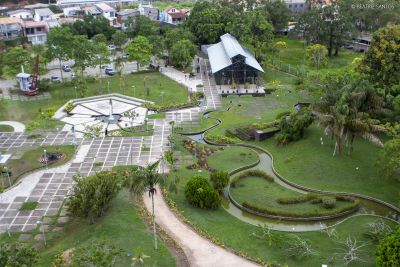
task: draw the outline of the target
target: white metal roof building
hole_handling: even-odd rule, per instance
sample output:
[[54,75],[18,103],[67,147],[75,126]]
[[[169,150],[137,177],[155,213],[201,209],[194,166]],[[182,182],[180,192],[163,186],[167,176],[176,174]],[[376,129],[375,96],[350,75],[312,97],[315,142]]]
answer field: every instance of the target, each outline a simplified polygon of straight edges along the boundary
[[239,44],[236,38],[228,33],[220,36],[221,42],[210,46],[207,50],[212,72],[214,74],[217,84],[247,83],[255,83],[259,73],[264,71],[260,65],[248,49]]

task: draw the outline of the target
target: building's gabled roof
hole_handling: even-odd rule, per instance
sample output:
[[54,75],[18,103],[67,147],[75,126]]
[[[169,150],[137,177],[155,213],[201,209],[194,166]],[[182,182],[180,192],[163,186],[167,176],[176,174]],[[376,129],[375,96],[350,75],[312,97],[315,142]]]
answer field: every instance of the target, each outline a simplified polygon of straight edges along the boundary
[[38,27],[42,28],[47,26],[46,22],[44,21],[25,21],[24,23],[24,27],[27,28],[33,28]]
[[134,14],[140,14],[140,11],[137,9],[124,9],[126,10],[122,10],[116,13],[118,14],[116,15],[123,16]]
[[14,18],[7,17],[3,18],[0,18],[0,24],[21,24],[22,22],[23,21],[19,18]]
[[35,9],[35,13],[39,15],[40,16],[52,16],[55,14],[48,8],[44,8],[40,9]]
[[98,7],[92,6],[86,6],[88,7],[84,7],[83,10],[84,10],[90,14],[92,15],[101,14],[101,12],[96,8]]
[[115,9],[108,5],[104,3],[100,3],[95,5],[98,9],[103,11],[106,12],[110,12],[115,11]]
[[17,10],[13,10],[6,13],[10,16],[11,15],[13,15],[21,13],[31,13],[31,11],[26,9],[19,9]]
[[228,33],[220,36],[221,42],[210,46],[207,50],[208,55],[210,62],[212,73],[215,73],[231,65],[232,63],[232,58],[239,55],[245,57],[245,64],[261,72],[264,72],[260,65],[248,49],[240,45],[236,38]]
[[29,9],[33,9],[44,8],[48,7],[48,4],[38,3],[30,5],[23,6],[25,7],[23,8]]

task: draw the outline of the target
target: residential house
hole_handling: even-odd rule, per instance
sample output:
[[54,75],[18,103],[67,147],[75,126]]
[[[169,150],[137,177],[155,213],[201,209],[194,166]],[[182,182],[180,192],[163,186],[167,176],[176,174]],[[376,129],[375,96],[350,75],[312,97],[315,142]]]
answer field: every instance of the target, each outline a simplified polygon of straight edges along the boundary
[[299,13],[304,11],[308,9],[309,7],[307,0],[285,0],[285,2],[287,6],[291,11],[295,13]]
[[102,3],[104,3],[112,5],[130,5],[137,4],[138,1],[136,0],[57,0],[57,2],[56,4],[61,7],[76,6],[84,6]]
[[115,26],[117,24],[116,15],[116,10],[110,6],[104,3],[100,3],[95,5],[97,9],[101,12],[102,16],[109,20],[110,24],[111,25]]
[[47,20],[46,22],[48,30],[48,31],[52,31],[50,30],[57,27],[61,27],[61,26],[58,20],[56,19],[52,20]]
[[26,20],[33,19],[33,15],[31,11],[26,9],[17,9],[19,10],[15,10],[7,12],[7,15],[12,18],[18,18]]
[[122,30],[126,29],[125,28],[125,24],[124,26],[125,21],[129,19],[130,17],[133,18],[134,18],[140,15],[140,11],[136,9],[125,9],[127,10],[122,10],[118,12],[117,13],[117,22],[122,25]]
[[99,10],[94,6],[87,6],[82,8],[85,15],[98,16],[102,14],[100,10]]
[[42,8],[40,9],[35,9],[34,12],[34,21],[43,21],[52,20],[56,19],[53,12],[48,8]]
[[27,5],[23,7],[26,9],[32,10],[46,8],[48,7],[48,4],[36,3],[37,4]]
[[65,17],[72,17],[80,15],[83,12],[80,6],[74,6],[72,7],[67,7],[63,9],[63,13]]
[[188,9],[178,9],[174,7],[167,7],[163,13],[164,22],[165,22],[176,25],[180,24],[189,16],[190,12],[190,10]]
[[358,52],[364,52],[368,51],[371,45],[372,37],[373,36],[367,35],[362,35],[358,37],[353,39],[353,50],[357,51]]
[[22,31],[22,26],[21,28],[22,20],[19,18],[0,18],[0,39],[3,40],[11,40],[15,39],[21,35]]
[[44,21],[24,21],[23,24],[24,32],[24,36],[27,37],[28,41],[35,45],[36,44],[43,44],[46,42],[47,38],[48,27],[46,22]]
[[151,4],[149,5],[141,5],[140,3],[139,8],[140,14],[145,16],[149,18],[154,21],[159,21],[160,15],[160,11],[156,8],[154,8]]

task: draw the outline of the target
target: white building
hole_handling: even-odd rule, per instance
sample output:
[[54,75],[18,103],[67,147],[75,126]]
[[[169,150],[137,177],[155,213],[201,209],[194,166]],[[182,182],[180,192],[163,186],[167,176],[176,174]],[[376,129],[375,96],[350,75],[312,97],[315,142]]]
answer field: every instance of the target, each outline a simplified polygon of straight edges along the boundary
[[309,5],[308,4],[306,0],[285,0],[285,2],[287,6],[291,11],[296,13],[305,11],[306,10],[307,10]]
[[139,2],[136,0],[57,0],[57,5],[61,7],[73,6],[80,5],[87,5],[103,3],[114,5],[131,5],[136,4]]
[[24,36],[26,36],[29,42],[30,42],[35,45],[38,44],[43,44],[47,41],[47,37],[48,27],[46,22],[44,21],[25,21],[24,24]]
[[20,9],[18,10],[10,11],[6,14],[10,17],[13,18],[18,18],[26,20],[33,19],[33,15],[31,11],[26,9]]
[[81,14],[82,12],[81,8],[79,7],[81,6],[74,6],[72,7],[67,7],[63,9],[63,13],[65,17],[75,16]]
[[34,20],[37,21],[41,21],[52,20],[56,19],[53,12],[48,8],[44,8],[40,9],[35,9],[34,12]]
[[110,6],[104,3],[100,3],[95,5],[97,9],[101,12],[102,16],[109,20],[110,21],[110,25],[116,25],[117,21],[116,20],[116,10]]

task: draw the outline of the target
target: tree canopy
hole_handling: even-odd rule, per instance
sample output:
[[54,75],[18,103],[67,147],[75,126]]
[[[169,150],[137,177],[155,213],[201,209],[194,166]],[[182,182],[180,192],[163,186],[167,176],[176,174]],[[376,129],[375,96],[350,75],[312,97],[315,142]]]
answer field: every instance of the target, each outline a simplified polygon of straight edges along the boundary
[[142,65],[149,64],[151,59],[152,54],[153,46],[146,37],[142,36],[137,36],[132,43],[127,46],[126,51],[129,55],[129,60],[133,61],[137,61],[138,63]]
[[190,65],[197,51],[197,47],[190,41],[185,39],[184,40],[180,40],[174,44],[170,50],[170,56],[174,65],[175,66],[179,68],[184,68]]

